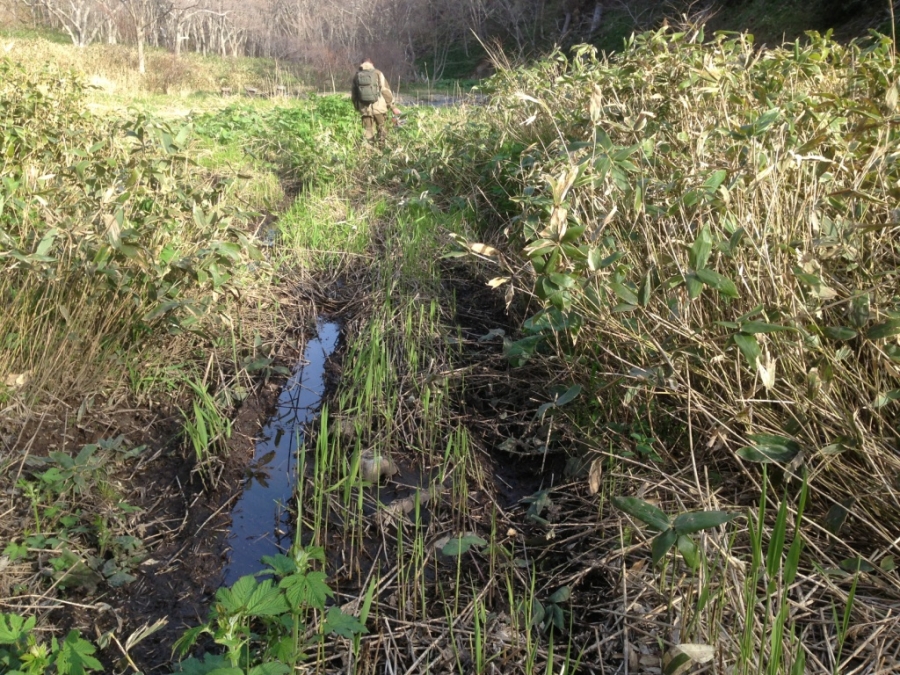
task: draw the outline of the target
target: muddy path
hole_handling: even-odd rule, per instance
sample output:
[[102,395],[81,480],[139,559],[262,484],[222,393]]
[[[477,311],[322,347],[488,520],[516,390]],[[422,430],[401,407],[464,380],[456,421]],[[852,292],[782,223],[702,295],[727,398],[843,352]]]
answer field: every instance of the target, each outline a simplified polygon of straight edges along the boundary
[[[68,452],[105,438],[124,436],[126,447],[147,446],[136,462],[109,469],[109,481],[134,511],[125,530],[143,542],[142,560],[130,571],[135,580],[116,588],[98,578],[41,593],[22,594],[5,604],[4,611],[39,612],[47,618],[46,629],[60,633],[74,628],[95,640],[112,631],[121,643],[147,625],[158,629],[129,650],[128,659],[144,673],[171,673],[172,648],[184,631],[205,621],[217,590],[261,569],[260,557],[288,550],[294,537],[297,464],[316,442],[314,426],[321,404],[338,411],[337,391],[342,381],[347,348],[372,311],[372,284],[379,274],[377,255],[370,264],[281,291],[279,301],[292,321],[273,347],[274,365],[286,368],[292,375],[262,380],[235,412],[233,434],[211,478],[200,475],[180,436],[182,420],[175,406],[123,409],[122,402],[97,402],[82,423],[70,424],[79,412],[74,402],[58,422],[27,422],[19,435],[38,457],[58,447]],[[414,628],[402,599],[410,589],[393,584],[411,567],[401,540],[410,531],[409,504],[418,502],[427,551],[418,564],[424,592],[436,599],[453,590],[443,586],[449,563],[439,552],[449,538],[470,532],[490,539],[492,530],[514,558],[533,567],[545,596],[567,580],[582,587],[583,617],[609,593],[609,579],[595,564],[599,527],[586,525],[593,516],[579,493],[561,490],[578,474],[563,452],[541,452],[552,431],[557,449],[572,445],[573,430],[548,428],[534,415],[560,376],[545,366],[512,370],[503,352],[503,335],[513,335],[521,317],[511,316],[501,298],[464,262],[443,261],[439,298],[454,355],[454,367],[466,380],[450,385],[450,416],[462,424],[471,446],[465,470],[474,478],[463,495],[440,455],[400,448],[392,454],[397,471],[363,496],[363,535],[346,539],[333,524],[325,543],[328,556],[327,573],[338,603],[356,608],[373,574],[381,576],[377,598],[384,620],[363,643],[358,672],[375,672],[387,662],[384,628],[406,632],[407,645],[393,656],[409,666],[424,657],[453,670],[446,650],[453,650],[443,610],[429,609]],[[485,585],[495,622],[491,629],[497,648],[507,650],[505,635],[519,610],[485,574],[486,558],[468,556],[460,569]],[[52,574],[50,560],[4,570],[9,589]],[[122,649],[111,640],[101,656],[112,673],[129,671]],[[330,644],[322,669],[334,673],[344,656]],[[300,482],[312,493],[318,478],[307,470]],[[411,439],[419,432],[413,419],[399,432]],[[23,513],[29,506],[15,491],[18,502],[9,513]],[[114,506],[110,502],[84,506],[93,513]],[[300,543],[311,544],[314,535],[307,530]],[[509,584],[525,584],[521,574]]]

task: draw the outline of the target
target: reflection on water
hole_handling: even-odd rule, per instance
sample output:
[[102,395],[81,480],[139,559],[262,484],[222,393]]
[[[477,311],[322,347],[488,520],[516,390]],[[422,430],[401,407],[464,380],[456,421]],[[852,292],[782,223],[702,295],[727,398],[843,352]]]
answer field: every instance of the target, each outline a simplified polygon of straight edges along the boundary
[[293,529],[288,521],[285,508],[292,496],[296,481],[297,450],[302,441],[305,426],[315,418],[320,407],[325,385],[324,363],[334,350],[339,339],[339,327],[335,323],[318,321],[318,336],[307,344],[303,360],[286,384],[279,398],[275,414],[263,428],[257,440],[254,464],[243,489],[243,493],[232,513],[232,524],[229,537],[231,548],[223,584],[230,585],[244,575],[260,571],[260,557],[274,554],[290,546]]

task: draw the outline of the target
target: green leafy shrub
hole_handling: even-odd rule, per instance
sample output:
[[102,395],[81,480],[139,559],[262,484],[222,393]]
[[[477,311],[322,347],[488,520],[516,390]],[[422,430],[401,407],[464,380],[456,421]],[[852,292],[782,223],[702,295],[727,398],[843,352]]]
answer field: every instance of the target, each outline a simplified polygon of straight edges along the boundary
[[24,618],[15,614],[0,614],[0,665],[7,675],[43,675],[47,674],[68,675],[83,675],[88,672],[101,671],[104,667],[94,656],[96,649],[92,644],[81,637],[79,631],[71,630],[61,642],[54,636],[49,644],[37,642],[34,631],[36,621],[34,617]]
[[[508,250],[490,256],[503,270],[491,283],[502,292],[531,288],[544,307],[524,323],[522,339],[506,346],[514,365],[546,350],[563,350],[571,367],[589,363],[588,370],[572,376],[608,391],[598,402],[619,417],[651,411],[662,425],[675,420],[717,440],[708,446],[726,450],[718,459],[810,464],[812,501],[825,510],[832,501],[855,495],[859,520],[885,545],[900,522],[900,509],[882,485],[900,466],[893,440],[900,420],[900,295],[898,291],[900,213],[896,208],[900,167],[896,157],[899,72],[885,37],[843,45],[818,35],[780,49],[757,51],[750,35],[718,34],[706,42],[702,27],[682,32],[669,28],[634,36],[620,55],[600,59],[591,47],[576,48],[569,57],[558,52],[528,69],[499,72],[488,85],[493,93],[484,112],[472,111],[437,142],[411,157],[403,173],[434,182],[433,195],[461,194],[482,213],[471,236],[496,245],[505,237]],[[485,250],[469,240],[462,248],[475,253]],[[477,143],[463,143],[477,129]]]
[[189,658],[182,662],[177,672],[195,675],[220,671],[237,674],[246,672],[250,675],[278,675],[291,672],[294,666],[305,657],[305,652],[311,643],[306,631],[307,622],[311,614],[325,614],[318,635],[334,634],[349,638],[366,632],[363,621],[345,613],[335,605],[326,610],[326,601],[335,595],[327,584],[325,572],[312,569],[313,563],[324,563],[324,551],[318,547],[302,548],[295,545],[292,556],[279,555],[263,557],[263,561],[275,578],[258,581],[254,575],[243,576],[229,588],[218,589],[208,623],[189,629],[176,645],[176,651],[184,657],[202,634],[209,634],[225,651],[224,655],[206,653],[201,659]]
[[189,126],[177,127],[140,113],[123,120],[96,118],[86,111],[83,97],[84,85],[73,75],[46,70],[35,74],[6,60],[0,62],[0,150],[5,158],[0,173],[0,294],[5,310],[0,318],[0,374],[33,372],[33,378],[62,391],[82,378],[96,376],[97,360],[117,350],[126,350],[159,329],[177,332],[196,329],[219,310],[227,296],[240,286],[237,277],[246,263],[261,256],[240,225],[247,215],[224,204],[225,179],[206,179],[194,169],[186,153],[192,131]]

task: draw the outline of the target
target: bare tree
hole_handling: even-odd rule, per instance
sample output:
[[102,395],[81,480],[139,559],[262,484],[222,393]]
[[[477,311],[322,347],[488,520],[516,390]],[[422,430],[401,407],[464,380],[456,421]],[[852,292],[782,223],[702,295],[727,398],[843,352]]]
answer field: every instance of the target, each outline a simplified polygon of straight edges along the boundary
[[160,19],[168,14],[171,6],[164,0],[119,0],[131,20],[135,34],[138,56],[138,71],[143,75],[146,71],[145,48],[149,30],[158,28],[161,24]]
[[94,40],[102,26],[102,22],[104,6],[96,0],[34,0],[30,2],[26,0],[25,5],[43,11],[60,27],[68,34],[75,46],[82,47],[86,46]]

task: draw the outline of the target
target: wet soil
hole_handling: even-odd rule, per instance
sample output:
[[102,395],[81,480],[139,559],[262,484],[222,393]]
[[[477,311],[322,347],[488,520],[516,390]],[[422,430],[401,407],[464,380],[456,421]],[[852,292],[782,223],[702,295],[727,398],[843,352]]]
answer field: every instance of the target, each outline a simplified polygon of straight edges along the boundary
[[[265,420],[272,416],[283,381],[259,382],[255,392],[234,412],[232,435],[209,477],[195,471],[195,461],[181,440],[181,415],[175,406],[129,408],[121,402],[93,398],[87,410],[82,402],[61,402],[50,412],[27,419],[0,419],[0,459],[15,457],[7,474],[0,481],[3,517],[0,521],[0,541],[20,541],[30,504],[15,484],[17,477],[29,475],[24,457],[40,458],[57,449],[73,456],[85,445],[122,436],[122,448],[146,447],[135,459],[111,462],[103,468],[102,493],[66,506],[87,522],[123,502],[134,508],[123,531],[112,534],[133,536],[143,541],[144,561],[129,571],[136,580],[114,589],[99,576],[63,591],[47,587],[49,570],[46,554],[37,561],[4,566],[0,571],[0,612],[18,611],[41,616],[41,628],[61,635],[74,628],[92,640],[113,628],[120,643],[142,626],[164,619],[167,624],[134,647],[129,655],[145,674],[166,672],[174,643],[187,629],[205,620],[211,600],[222,581],[231,543],[228,536],[232,508],[240,496],[256,452],[256,443]],[[123,654],[113,644],[98,654],[112,673]],[[291,365],[299,360],[299,354],[284,346],[281,358]]]
[[[29,421],[18,436],[29,439],[30,455],[37,458],[57,449],[75,454],[83,445],[123,435],[125,447],[148,446],[132,467],[110,467],[109,484],[136,511],[129,520],[129,532],[143,541],[147,557],[132,573],[136,580],[116,589],[101,581],[71,588],[62,594],[48,591],[42,596],[18,594],[3,603],[7,612],[21,607],[42,614],[47,627],[63,633],[73,628],[94,639],[101,633],[114,628],[121,642],[142,625],[166,618],[168,624],[132,649],[131,656],[146,674],[170,660],[172,643],[188,628],[203,620],[221,577],[227,543],[225,534],[230,515],[229,508],[239,491],[252,456],[261,421],[271,410],[279,389],[274,384],[261,387],[257,394],[246,400],[237,412],[227,454],[220,465],[215,486],[204,484],[179,439],[180,415],[173,409],[102,410],[103,402],[95,401],[96,409],[78,425],[66,418]],[[30,587],[41,587],[28,582],[47,571],[42,559],[31,569],[24,569],[20,581]],[[121,656],[112,648],[101,655],[110,666]],[[84,508],[96,511],[110,507],[84,504]],[[22,531],[2,533],[11,539],[20,537]],[[19,497],[16,512],[28,505]],[[21,519],[10,518],[4,520],[8,526]]]

